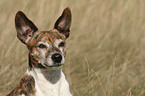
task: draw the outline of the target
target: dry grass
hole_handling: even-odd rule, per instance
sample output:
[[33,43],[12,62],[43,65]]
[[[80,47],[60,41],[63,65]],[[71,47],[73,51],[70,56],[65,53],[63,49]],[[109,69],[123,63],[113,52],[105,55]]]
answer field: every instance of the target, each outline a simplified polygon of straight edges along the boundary
[[25,45],[21,44],[16,37],[16,33],[14,25],[14,21],[15,13],[19,10],[23,10],[27,15],[39,28],[39,30],[47,30],[52,29],[55,21],[61,13],[64,8],[68,6],[72,9],[73,19],[71,30],[71,35],[67,42],[67,54],[66,63],[63,68],[71,88],[71,92],[76,96],[145,96],[145,31],[145,0],[12,0],[14,1],[6,0],[1,0],[0,3],[0,95],[3,96],[15,87],[22,75],[26,71],[27,67],[27,50]]

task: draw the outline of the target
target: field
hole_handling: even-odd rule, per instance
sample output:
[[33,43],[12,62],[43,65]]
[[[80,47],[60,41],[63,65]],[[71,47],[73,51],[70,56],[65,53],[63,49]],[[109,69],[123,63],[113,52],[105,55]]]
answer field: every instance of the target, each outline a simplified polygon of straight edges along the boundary
[[16,32],[14,22],[15,15],[17,11],[21,10],[38,26],[39,30],[48,30],[52,29],[56,20],[61,14],[61,13],[65,7],[70,7],[73,16],[72,19],[71,34],[67,41],[67,49],[66,62],[64,66],[63,65],[63,70],[70,85],[71,93],[75,96],[145,96],[145,0],[11,0],[1,0],[0,3],[0,96],[4,96],[10,91],[14,88],[27,69],[28,65],[27,63],[28,51],[25,45],[18,40],[16,36]]

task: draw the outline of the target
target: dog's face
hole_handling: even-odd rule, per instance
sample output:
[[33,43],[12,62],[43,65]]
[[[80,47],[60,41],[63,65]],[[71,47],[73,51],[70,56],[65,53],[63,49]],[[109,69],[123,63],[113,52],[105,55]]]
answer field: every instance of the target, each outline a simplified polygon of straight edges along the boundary
[[62,65],[63,63],[64,65],[65,46],[65,37],[60,33],[56,30],[51,30],[53,31],[45,31],[39,32],[39,34],[34,35],[32,39],[27,43],[27,46],[30,52],[30,54],[33,58],[35,60],[40,64],[46,68],[49,67],[58,67]]
[[71,13],[69,8],[66,8],[56,22],[54,26],[54,29],[49,31],[38,31],[38,28],[26,17],[24,13],[20,11],[16,14],[15,21],[16,28],[17,32],[17,36],[20,40],[22,42],[27,45],[27,46],[29,50],[29,56],[31,60],[32,66],[30,65],[28,66],[33,67],[48,69],[56,69],[61,68],[61,65],[64,64],[65,60],[64,58],[65,54],[65,49],[66,41],[65,41],[69,36],[71,21]]

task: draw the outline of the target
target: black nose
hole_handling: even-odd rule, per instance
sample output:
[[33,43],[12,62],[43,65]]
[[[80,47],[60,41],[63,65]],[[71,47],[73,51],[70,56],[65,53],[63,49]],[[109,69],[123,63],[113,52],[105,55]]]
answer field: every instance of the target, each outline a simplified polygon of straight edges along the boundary
[[51,58],[52,58],[52,60],[56,63],[60,63],[62,59],[62,55],[58,53],[54,53],[56,54],[53,54]]

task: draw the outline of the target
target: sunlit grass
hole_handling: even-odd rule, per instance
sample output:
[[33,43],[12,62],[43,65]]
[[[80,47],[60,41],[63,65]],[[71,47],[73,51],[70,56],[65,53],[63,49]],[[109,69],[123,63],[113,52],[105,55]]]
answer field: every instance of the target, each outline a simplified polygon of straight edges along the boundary
[[83,0],[42,0],[44,1],[36,0],[27,1],[25,0],[15,0],[11,1],[7,0],[1,0],[0,3],[0,95],[3,96],[13,89],[19,81],[22,76],[25,72],[27,68],[27,48],[18,40],[16,36],[16,32],[14,24],[14,19],[15,15],[18,10],[23,10],[26,15],[38,26],[39,30],[49,30],[53,28],[54,23],[61,13],[64,8],[69,6],[72,11],[73,19],[71,29],[71,34],[67,42],[67,48],[66,63],[63,67],[63,70],[70,85],[71,91],[74,96],[145,96],[145,43],[145,1],[131,0],[89,0],[91,1]]

